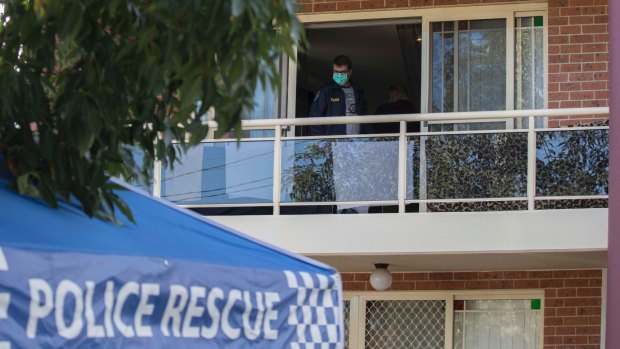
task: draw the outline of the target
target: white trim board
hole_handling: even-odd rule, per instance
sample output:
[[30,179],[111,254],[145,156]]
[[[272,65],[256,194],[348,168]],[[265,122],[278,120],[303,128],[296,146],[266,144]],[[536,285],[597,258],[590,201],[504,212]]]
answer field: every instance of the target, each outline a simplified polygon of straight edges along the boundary
[[520,211],[498,212],[458,213],[379,214],[338,215],[232,216],[215,216],[211,219],[255,237],[296,252],[306,254],[343,255],[433,253],[523,252],[562,251],[591,251],[607,249],[608,209],[576,209],[571,210]]

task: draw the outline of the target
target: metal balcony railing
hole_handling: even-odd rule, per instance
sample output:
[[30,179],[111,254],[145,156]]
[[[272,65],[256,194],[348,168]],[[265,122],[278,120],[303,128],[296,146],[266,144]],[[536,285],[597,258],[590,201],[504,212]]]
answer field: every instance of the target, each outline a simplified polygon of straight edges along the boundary
[[[273,207],[273,214],[278,215],[283,207],[340,205],[359,206],[395,206],[401,214],[417,203],[420,211],[456,211],[525,210],[580,207],[606,207],[608,160],[608,125],[592,123],[578,126],[553,128],[537,126],[536,121],[555,117],[591,119],[596,120],[609,113],[608,108],[559,109],[473,112],[254,120],[242,122],[243,130],[272,130],[270,137],[255,138],[206,140],[199,146],[189,151],[174,171],[164,170],[159,166],[155,169],[154,194],[188,207]],[[315,125],[385,123],[399,123],[400,133],[309,137],[294,137],[291,127]],[[456,126],[450,131],[407,133],[407,122],[449,123]],[[506,120],[506,125],[518,125],[522,128],[460,130],[465,125],[490,121]],[[209,122],[212,129],[217,128],[217,123]]]

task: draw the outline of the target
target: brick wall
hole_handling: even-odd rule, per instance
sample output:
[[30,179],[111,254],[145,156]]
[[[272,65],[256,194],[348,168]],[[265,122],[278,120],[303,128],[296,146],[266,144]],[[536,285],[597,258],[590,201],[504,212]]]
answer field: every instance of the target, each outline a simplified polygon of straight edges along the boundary
[[[600,349],[602,270],[555,270],[553,271],[505,271],[471,272],[393,273],[393,281],[391,290],[478,290],[501,289],[545,289],[544,325],[544,349]],[[369,282],[370,273],[341,273],[345,291],[373,290]]]
[[[608,96],[608,31],[607,0],[550,0],[548,4],[549,29],[549,84],[548,99],[550,108],[570,108],[607,106]],[[549,127],[562,126],[579,123],[588,123],[602,120],[598,117],[574,119],[570,120],[558,118],[549,121]]]
[[529,1],[527,0],[507,1],[505,0],[298,0],[300,7],[300,12],[321,12],[344,11],[401,8],[407,8],[439,6],[469,5],[474,4],[493,4],[511,2],[516,3]]
[[[608,106],[608,61],[607,0],[548,0],[549,56],[549,89],[548,94],[549,108],[567,108]],[[300,12],[328,12],[399,8],[406,8],[476,4],[507,3],[518,3],[527,1],[475,0],[309,0],[299,0]],[[598,116],[585,116],[571,119],[559,117],[553,118],[549,123],[550,127],[566,126],[571,124],[590,123],[605,120]]]

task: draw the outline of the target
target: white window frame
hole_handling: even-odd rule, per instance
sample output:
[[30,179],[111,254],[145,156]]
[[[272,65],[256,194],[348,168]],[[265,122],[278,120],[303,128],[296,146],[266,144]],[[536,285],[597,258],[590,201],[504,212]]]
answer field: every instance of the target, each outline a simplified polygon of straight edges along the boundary
[[543,349],[544,343],[544,313],[545,305],[544,290],[534,289],[525,289],[523,290],[465,290],[443,291],[392,291],[388,292],[370,291],[344,291],[343,299],[350,302],[349,349],[363,349],[365,345],[365,325],[366,301],[379,300],[393,301],[402,300],[444,300],[446,304],[445,325],[445,349],[453,349],[454,323],[454,300],[526,300],[541,299],[539,338],[540,338],[539,349]]
[[[393,9],[366,11],[343,11],[331,13],[321,13],[301,14],[297,16],[304,25],[317,26],[324,28],[356,25],[360,26],[383,21],[387,23],[396,20],[422,21],[422,42],[420,108],[420,113],[429,113],[431,81],[430,60],[430,22],[440,21],[506,18],[507,22],[506,35],[506,72],[506,110],[514,110],[514,17],[526,14],[534,14],[538,16],[543,16],[544,41],[544,104],[546,109],[548,97],[548,2],[544,0],[538,0],[532,2],[516,4],[452,6],[415,8],[405,9]],[[289,63],[287,117],[295,117],[296,85],[297,66],[294,59],[289,59]],[[426,199],[426,190],[425,179],[421,176],[420,197]],[[514,123],[506,121],[507,128],[514,128]],[[427,123],[423,123],[422,131],[428,131]],[[420,212],[425,212],[424,204]],[[546,117],[543,125],[547,127]],[[440,123],[448,123],[451,121],[443,121]],[[425,158],[420,159],[425,164]],[[424,141],[421,146],[423,149]]]
[[[532,17],[543,16],[543,73],[543,89],[544,93],[543,100],[543,108],[546,109],[548,108],[548,79],[549,77],[548,66],[548,12],[547,11],[516,11],[513,18],[522,17]],[[546,116],[543,120],[543,128],[548,128],[548,119]],[[523,119],[518,119],[516,123],[522,127]],[[514,91],[513,92],[513,106],[514,104]],[[513,42],[514,40],[514,27],[513,29]],[[514,80],[512,85],[514,89]],[[514,63],[514,56],[513,58],[513,65]],[[513,49],[514,51],[514,44]]]
[[[358,11],[310,14],[299,14],[298,17],[305,26],[319,26],[325,28],[332,28],[355,25],[368,25],[373,22],[384,21],[405,20],[422,21],[422,27],[421,106],[420,113],[428,113],[430,108],[430,90],[431,86],[430,71],[430,23],[440,21],[474,20],[504,18],[506,19],[506,110],[514,110],[514,18],[528,16],[543,16],[544,46],[544,104],[546,109],[548,98],[548,6],[547,1],[538,1],[530,3],[514,4],[432,7],[390,10]],[[294,60],[290,58],[289,63],[287,117],[295,116],[296,77],[297,66]],[[512,124],[507,128],[513,128]]]
[[[434,14],[423,17],[423,48],[422,71],[426,72],[423,76],[422,86],[426,86],[426,89],[422,87],[422,93],[426,92],[426,96],[422,96],[423,100],[426,104],[426,108],[424,112],[430,112],[432,82],[430,78],[431,70],[431,37],[430,26],[432,22],[438,22],[467,20],[506,19],[506,83],[505,110],[514,110],[514,100],[515,68],[514,64],[515,46],[515,17],[543,16],[543,50],[544,64],[543,71],[545,72],[543,81],[544,97],[544,108],[547,108],[548,94],[548,29],[547,31],[548,24],[547,7],[540,9],[521,10],[512,5],[506,5],[498,9],[485,9],[481,12],[479,8],[472,10],[463,9],[461,13],[457,13],[449,12],[445,14]],[[506,129],[513,129],[514,125],[510,120],[506,120]],[[471,123],[501,121],[489,119],[487,120],[472,120]],[[444,121],[440,123],[451,123]],[[426,84],[423,78],[427,79]],[[435,122],[429,122],[430,125]]]

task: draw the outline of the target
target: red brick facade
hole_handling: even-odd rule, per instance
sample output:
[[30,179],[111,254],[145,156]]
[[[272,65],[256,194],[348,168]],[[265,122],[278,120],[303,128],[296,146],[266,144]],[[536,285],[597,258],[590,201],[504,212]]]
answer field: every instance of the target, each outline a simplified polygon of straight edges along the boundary
[[[502,289],[545,289],[544,325],[544,349],[600,349],[602,270],[542,270],[540,271],[505,271],[471,272],[393,273],[393,280],[391,290],[479,290]],[[341,273],[345,291],[373,290],[369,282],[369,273]]]
[[[603,107],[608,105],[608,31],[607,0],[548,0],[548,7],[548,63],[549,84],[548,89],[548,102],[549,108]],[[522,3],[527,1],[474,0],[307,0],[300,0],[300,12],[358,11],[362,10],[448,6],[478,4]],[[600,116],[594,117],[585,116],[569,120],[560,116],[549,121],[549,127],[567,126],[571,124],[601,121]]]
[[301,7],[301,12],[317,12],[340,11],[370,10],[375,9],[409,8],[422,7],[430,7],[479,4],[487,4],[528,2],[528,0],[507,1],[503,0],[354,0],[298,0]]
[[[607,105],[609,95],[608,84],[609,75],[608,70],[608,31],[607,0],[550,0],[548,5],[549,25],[548,29],[549,37],[548,45],[549,61],[549,83],[548,94],[549,108],[603,107]],[[549,122],[549,127],[563,126],[576,123],[575,120],[566,120],[557,119]],[[580,123],[598,121],[591,119],[581,119]]]

